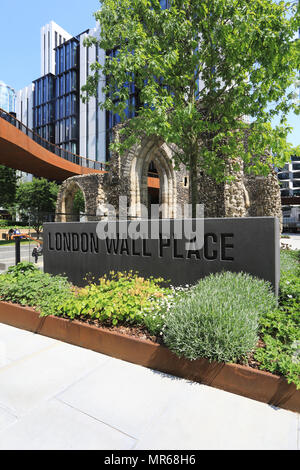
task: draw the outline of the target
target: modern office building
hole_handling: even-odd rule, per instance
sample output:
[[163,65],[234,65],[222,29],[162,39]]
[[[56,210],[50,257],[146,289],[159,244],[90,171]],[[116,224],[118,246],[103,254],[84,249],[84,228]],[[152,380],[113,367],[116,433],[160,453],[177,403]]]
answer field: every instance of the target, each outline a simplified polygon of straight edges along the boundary
[[300,197],[300,157],[292,156],[290,162],[286,163],[283,169],[278,172],[278,177],[280,181],[281,185],[281,197]]
[[92,97],[88,103],[83,103],[80,96],[82,86],[86,83],[92,62],[105,60],[105,53],[96,46],[88,48],[84,47],[84,40],[86,36],[100,34],[97,28],[87,30],[77,36],[73,37],[52,21],[41,29],[41,68],[42,76],[34,80],[32,84],[19,91],[17,95],[17,118],[40,135],[45,139],[73,153],[96,161],[103,162],[107,161],[107,117],[105,111],[101,111],[97,103],[101,97],[101,84],[99,84],[98,98]]
[[278,176],[280,183],[280,188],[282,200],[283,225],[284,229],[293,231],[300,230],[300,207],[299,203],[300,197],[300,157],[292,156],[290,162],[286,163],[284,167],[278,171]]
[[33,100],[34,84],[30,84],[30,85],[25,87],[21,90],[17,91],[16,102],[16,114],[18,119],[26,126],[31,129],[33,128]]
[[16,93],[14,89],[2,81],[0,81],[0,108],[1,108],[7,112],[11,113],[15,113],[16,111]]
[[64,43],[72,37],[71,35],[53,21],[49,21],[51,22],[41,28],[41,76],[44,76],[50,73],[55,74],[56,64],[56,56],[55,49],[59,46]]

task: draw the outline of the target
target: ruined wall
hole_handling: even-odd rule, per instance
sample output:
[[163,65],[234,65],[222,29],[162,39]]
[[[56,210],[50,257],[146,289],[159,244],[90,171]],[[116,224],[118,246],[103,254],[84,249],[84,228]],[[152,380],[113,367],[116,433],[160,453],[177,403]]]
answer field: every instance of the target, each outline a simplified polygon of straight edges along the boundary
[[274,170],[267,177],[261,176],[249,176],[245,177],[245,185],[249,194],[250,202],[250,206],[247,211],[246,215],[250,217],[261,216],[274,216],[279,218],[281,224],[282,226],[282,213],[280,192],[280,188],[277,176]]
[[[148,173],[149,163],[153,161],[158,171],[160,182],[160,202],[168,207],[162,217],[181,217],[181,212],[177,208],[189,203],[191,199],[189,173],[184,165],[175,168],[172,158],[174,150],[160,139],[156,138],[145,138],[140,145],[135,145],[123,156],[113,155],[109,163],[107,173],[78,176],[67,179],[62,185],[58,196],[56,212],[56,221],[70,221],[66,215],[72,206],[74,196],[78,188],[82,190],[85,200],[85,210],[87,214],[87,220],[99,220],[99,216],[106,216],[100,209],[101,205],[109,204],[118,209],[120,196],[127,196],[127,206],[133,204],[137,207],[132,215],[133,218],[140,217],[138,206],[143,203],[147,208],[148,190]],[[198,180],[198,203],[205,205],[205,217],[238,217],[275,216],[282,219],[280,189],[276,174],[273,170],[267,177],[251,176],[244,176],[243,163],[239,161],[239,171],[229,163],[227,167],[227,173],[235,175],[235,179],[230,183],[223,183],[217,184],[214,179],[199,171]]]
[[65,222],[72,221],[72,208],[74,200],[74,196],[79,188],[84,195],[85,205],[85,212],[87,215],[87,220],[91,221],[96,220],[96,214],[99,203],[107,203],[107,195],[104,183],[105,174],[91,174],[89,175],[82,175],[69,178],[62,183],[58,196],[56,207],[56,221],[61,222]]

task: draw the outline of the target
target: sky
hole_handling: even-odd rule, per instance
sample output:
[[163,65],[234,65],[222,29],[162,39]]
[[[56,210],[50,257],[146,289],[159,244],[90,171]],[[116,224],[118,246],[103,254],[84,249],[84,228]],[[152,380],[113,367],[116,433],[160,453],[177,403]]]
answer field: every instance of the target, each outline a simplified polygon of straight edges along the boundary
[[95,27],[96,23],[93,13],[101,8],[99,0],[52,0],[48,1],[40,0],[0,0],[0,80],[18,90],[28,85],[34,80],[40,77],[40,28],[52,20],[72,35],[76,35],[86,30],[86,29]]
[[[40,0],[0,0],[0,80],[18,90],[28,85],[34,80],[40,77],[40,28],[52,20],[72,35],[76,35],[90,28],[95,27],[95,20],[92,14],[100,8],[100,0],[52,0],[48,1]],[[289,125],[294,128],[287,140],[295,146],[300,145],[300,117],[290,113],[288,121]]]

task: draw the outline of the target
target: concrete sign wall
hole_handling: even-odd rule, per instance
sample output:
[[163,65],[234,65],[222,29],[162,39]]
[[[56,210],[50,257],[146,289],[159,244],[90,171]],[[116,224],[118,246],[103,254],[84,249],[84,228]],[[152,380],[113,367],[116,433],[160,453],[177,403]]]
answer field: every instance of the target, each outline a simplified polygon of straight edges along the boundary
[[[188,241],[193,240],[193,236],[187,236],[188,230],[183,229],[184,220],[157,221],[158,234],[155,239],[151,238],[152,233],[148,221],[144,221],[144,229],[149,227],[147,238],[132,239],[134,228],[131,221],[115,222],[108,226],[107,222],[65,223],[45,223],[44,228],[44,271],[53,274],[64,274],[76,285],[85,285],[84,279],[88,273],[98,278],[112,270],[117,271],[134,270],[145,276],[162,277],[169,280],[174,285],[182,285],[191,284],[208,274],[224,271],[238,272],[242,271],[270,282],[277,294],[278,290],[280,268],[279,264],[280,248],[279,221],[275,217],[259,217],[257,218],[231,218],[197,219],[203,231],[200,248],[189,245]],[[178,239],[178,230],[181,226],[184,235]],[[102,234],[110,231],[105,239]],[[117,234],[112,234],[115,227]],[[128,230],[129,236],[123,235]],[[133,222],[138,226],[139,222]]]

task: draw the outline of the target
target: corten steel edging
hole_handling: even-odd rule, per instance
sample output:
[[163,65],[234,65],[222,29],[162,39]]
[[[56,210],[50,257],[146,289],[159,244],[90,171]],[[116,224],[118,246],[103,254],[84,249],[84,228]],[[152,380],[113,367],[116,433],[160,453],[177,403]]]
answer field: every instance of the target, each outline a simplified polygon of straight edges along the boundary
[[20,130],[3,119],[0,120],[0,163],[8,166],[12,168],[30,173],[36,176],[46,177],[50,179],[64,180],[72,176],[95,173],[103,173],[104,171],[92,169],[78,165],[58,156],[41,146]]
[[180,377],[207,385],[291,411],[300,413],[300,392],[294,384],[288,384],[285,378],[274,375],[270,373],[235,364],[228,364],[215,362],[211,363],[205,359],[200,359],[195,361],[179,358],[165,347],[161,345],[153,343],[149,340],[143,340],[93,326],[74,320],[68,320],[53,316],[45,317],[40,317],[38,312],[30,308],[0,301],[0,322],[9,325],[102,353],[116,358]]

